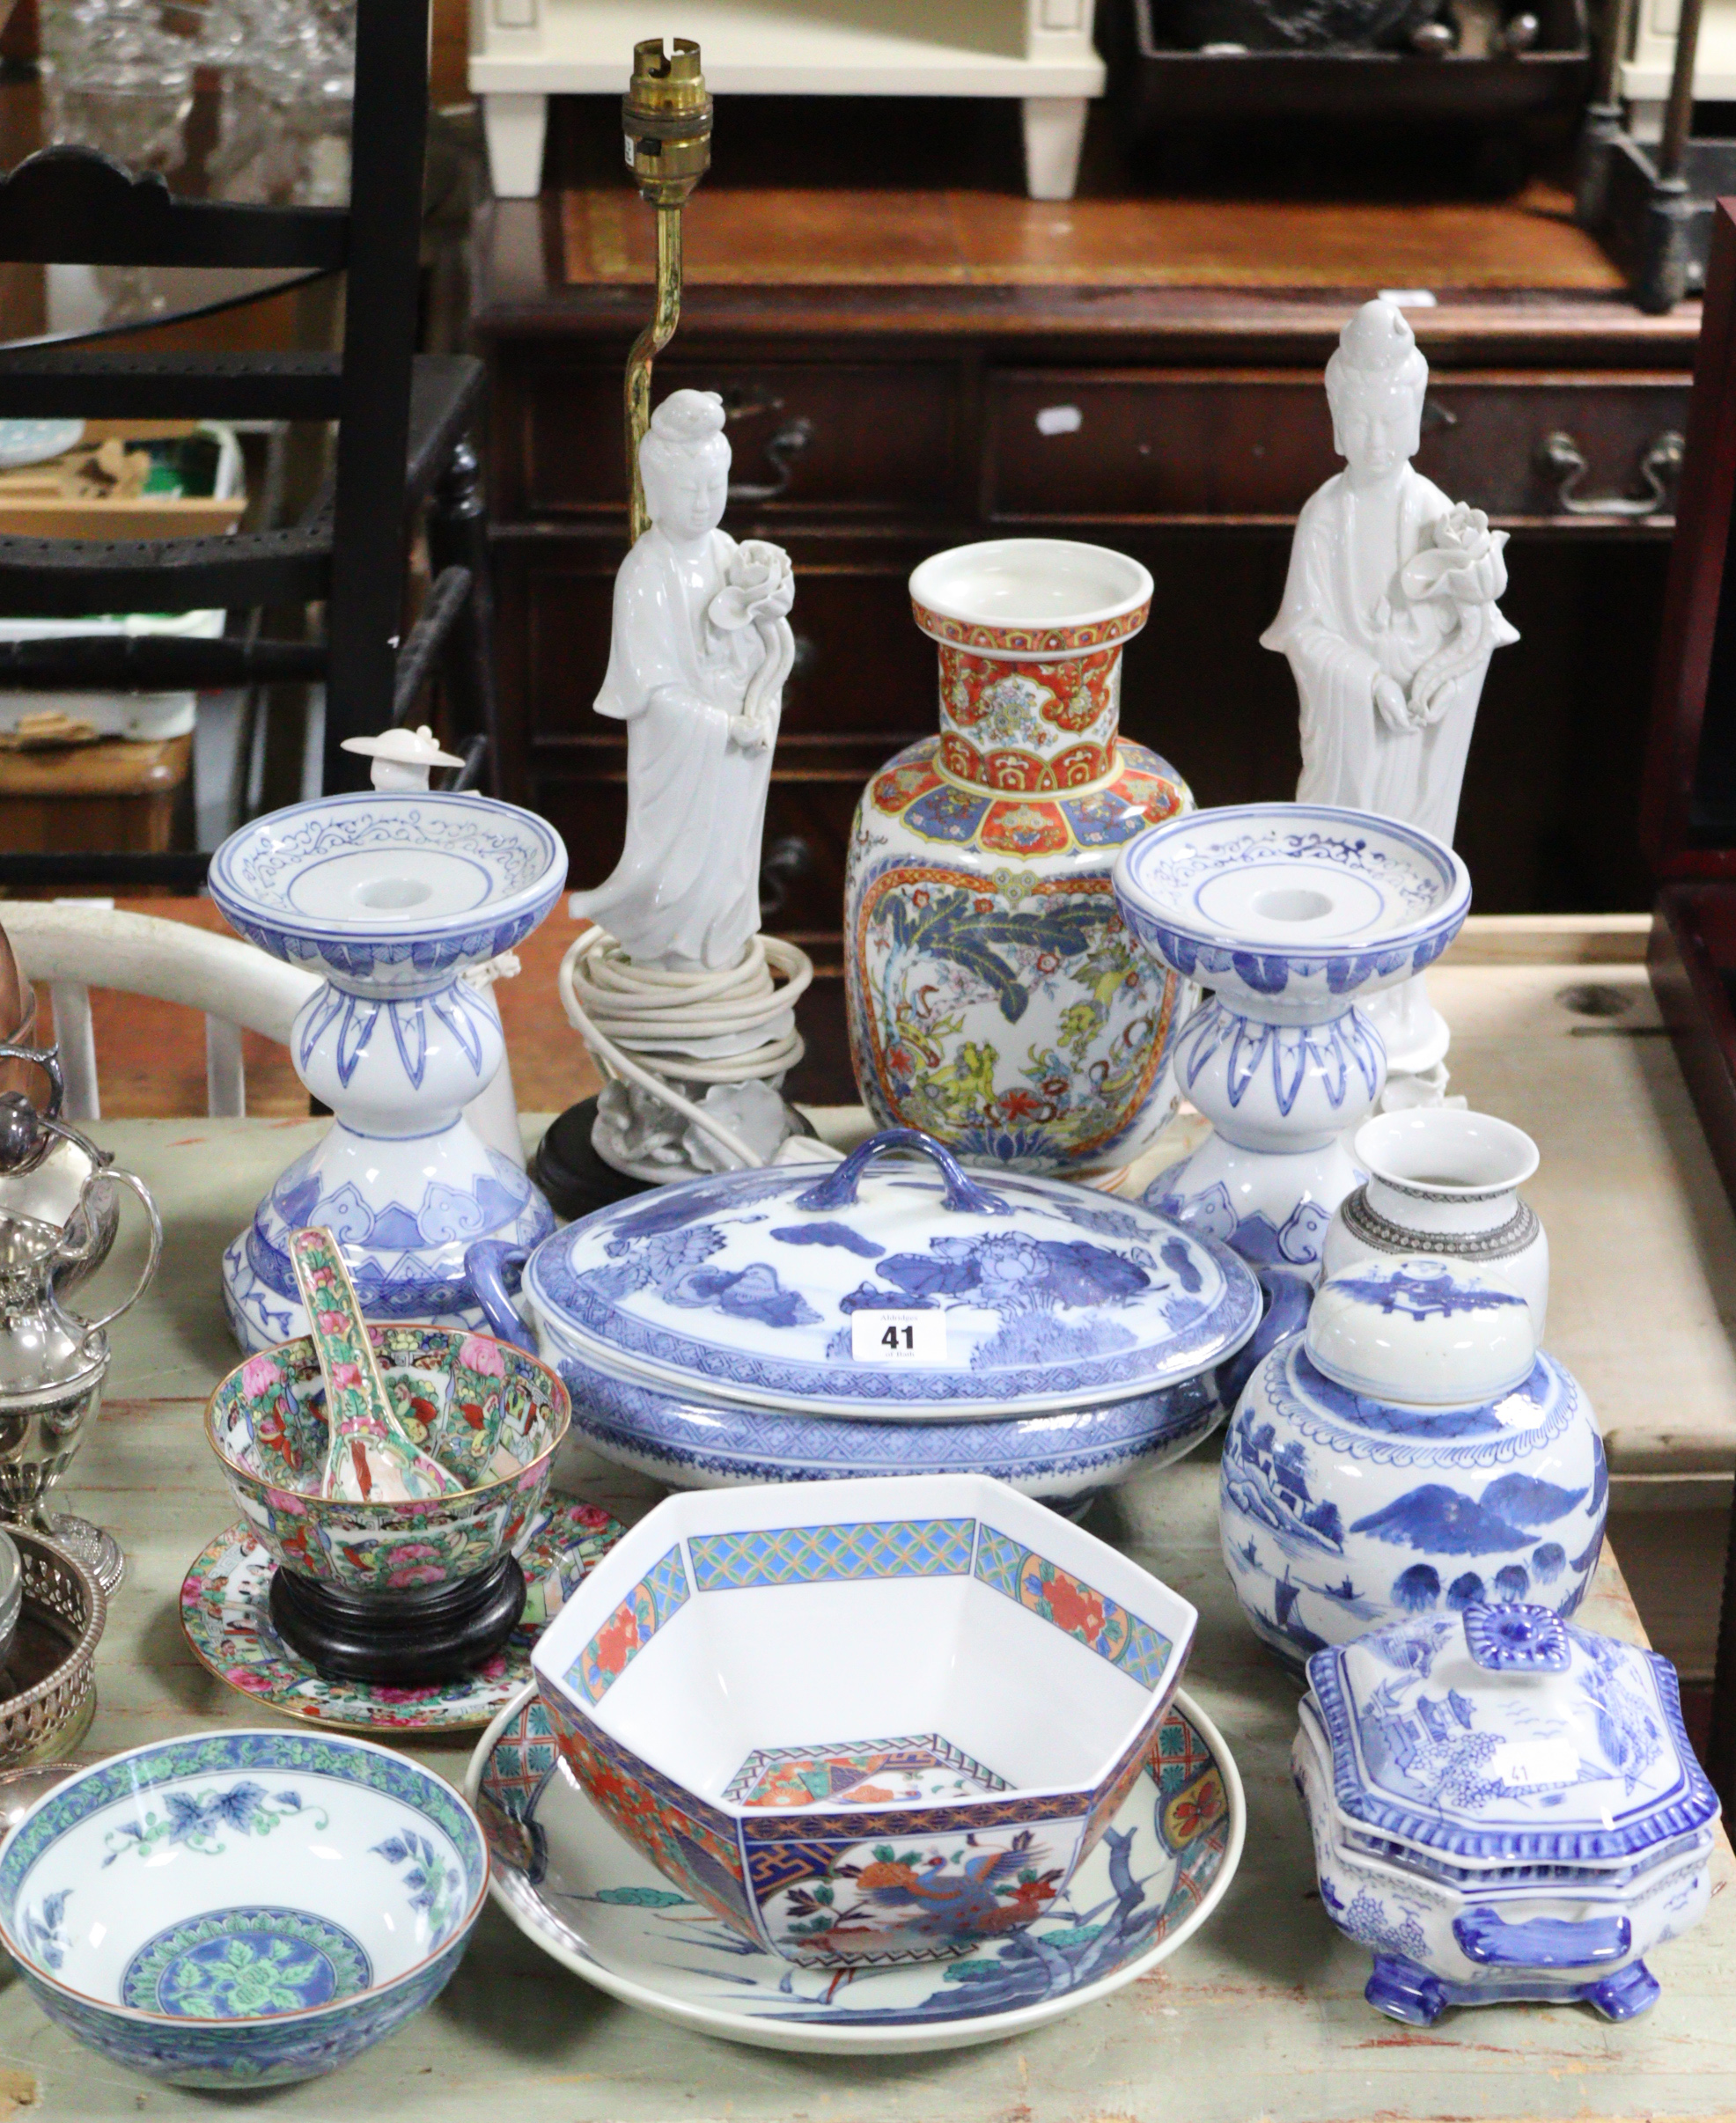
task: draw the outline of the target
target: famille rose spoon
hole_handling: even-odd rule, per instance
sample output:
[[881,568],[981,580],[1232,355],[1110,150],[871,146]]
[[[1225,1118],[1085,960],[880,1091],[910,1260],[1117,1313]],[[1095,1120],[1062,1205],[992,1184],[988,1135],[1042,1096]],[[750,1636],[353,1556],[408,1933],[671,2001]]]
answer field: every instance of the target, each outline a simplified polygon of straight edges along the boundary
[[506,1366],[502,1343],[489,1335],[466,1334],[450,1366],[447,1414],[442,1442],[450,1457],[470,1468],[473,1487],[521,1473],[524,1464],[502,1440],[502,1431],[509,1426],[506,1402]]
[[315,1226],[291,1233],[289,1249],[324,1380],[329,1444],[320,1495],[352,1503],[422,1501],[462,1492],[466,1484],[415,1444],[399,1423],[373,1351],[355,1290],[332,1231]]

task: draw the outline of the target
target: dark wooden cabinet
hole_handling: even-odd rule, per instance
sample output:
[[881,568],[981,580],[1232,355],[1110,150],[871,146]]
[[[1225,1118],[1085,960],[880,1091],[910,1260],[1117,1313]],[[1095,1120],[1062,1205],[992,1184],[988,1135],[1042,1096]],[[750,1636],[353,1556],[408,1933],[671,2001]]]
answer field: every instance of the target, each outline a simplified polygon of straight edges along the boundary
[[[983,443],[985,518],[1002,524],[1293,521],[1299,501],[1339,467],[1319,371],[995,369],[988,373]],[[1588,494],[1644,498],[1648,490],[1637,470],[1650,452],[1684,425],[1688,379],[1679,372],[1649,371],[1579,374],[1468,371],[1437,373],[1427,402],[1418,467],[1454,496],[1472,498],[1497,521],[1530,529],[1572,515],[1560,503],[1563,474],[1549,463],[1549,438],[1565,434],[1585,459]]]
[[[1158,582],[1151,625],[1127,655],[1123,729],[1170,760],[1203,803],[1286,797],[1294,789],[1296,700],[1286,664],[1257,645],[1281,596],[1291,525],[1302,500],[1337,467],[1320,373],[1360,288],[1276,291],[1049,284],[983,271],[939,285],[828,283],[824,261],[761,283],[707,272],[694,244],[680,333],[656,369],[656,393],[691,385],[723,394],[733,450],[732,532],[786,545],[798,569],[798,664],[790,681],[766,826],[775,925],[836,973],[844,856],[855,798],[875,768],[935,725],[934,654],[909,620],[906,581],[919,559],[953,542],[1023,532],[1099,540],[1138,555]],[[1410,313],[1433,369],[1419,466],[1512,531],[1507,607],[1523,637],[1492,665],[1467,781],[1460,836],[1484,910],[1598,909],[1645,903],[1636,809],[1669,533],[1672,465],[1660,443],[1684,426],[1697,316],[1643,319],[1612,291],[1468,292]],[[648,292],[617,281],[570,279],[559,200],[497,203],[479,225],[476,327],[493,372],[491,492],[496,527],[507,792],[543,810],[569,838],[576,884],[600,880],[619,853],[625,806],[622,733],[591,712],[607,657],[610,583],[624,547],[620,375]],[[1581,504],[1615,497],[1644,514],[1585,513]],[[1065,209],[1088,245],[1090,201]],[[835,996],[804,1004],[804,1024],[835,1010]]]
[[[681,357],[658,365],[657,396],[684,386],[717,391],[728,408],[738,504],[844,519],[923,516],[950,499],[958,464],[957,366],[945,363],[695,363]],[[535,518],[618,518],[625,504],[624,459],[619,444],[621,386],[619,371],[558,360],[538,364],[519,400],[512,459],[519,479],[500,498]]]

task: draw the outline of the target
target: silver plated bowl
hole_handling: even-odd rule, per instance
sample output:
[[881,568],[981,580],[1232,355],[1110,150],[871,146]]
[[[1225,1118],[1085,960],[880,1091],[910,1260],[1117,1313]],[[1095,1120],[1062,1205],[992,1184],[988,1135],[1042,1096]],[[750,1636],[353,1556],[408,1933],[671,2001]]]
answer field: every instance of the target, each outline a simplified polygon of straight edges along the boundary
[[17,1633],[24,1597],[24,1580],[22,1561],[17,1545],[5,1532],[0,1530],[0,1666],[4,1664],[10,1653]]
[[[20,1560],[23,1599],[16,1633],[0,1680],[0,1772],[55,1759],[76,1749],[88,1730],[96,1708],[95,1656],[107,1620],[107,1599],[94,1575],[51,1540],[23,1528],[12,1527],[9,1535]],[[0,1796],[0,1827],[10,1810]]]

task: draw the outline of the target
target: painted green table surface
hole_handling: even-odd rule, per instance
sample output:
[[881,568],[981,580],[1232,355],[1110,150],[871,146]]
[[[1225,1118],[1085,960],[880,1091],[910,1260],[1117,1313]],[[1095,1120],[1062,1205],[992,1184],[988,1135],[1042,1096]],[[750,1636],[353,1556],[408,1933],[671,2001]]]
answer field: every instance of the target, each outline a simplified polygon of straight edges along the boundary
[[[1215,1463],[1210,1450],[1100,1500],[1087,1523],[1198,1604],[1203,1620],[1188,1685],[1229,1738],[1246,1786],[1250,1820],[1241,1871],[1212,1922],[1145,1980],[1026,2038],[923,2059],[812,2060],[738,2046],[677,2031],[610,2000],[549,1961],[490,1906],[457,1978],[430,2012],[335,2077],[253,2097],[246,2105],[276,2116],[458,2123],[1325,2123],[1336,2119],[1698,2118],[1736,2114],[1736,1865],[1720,1843],[1711,1914],[1702,1926],[1652,1958],[1665,1994],[1647,2018],[1613,2028],[1583,2008],[1507,2007],[1453,2014],[1426,2032],[1397,2027],[1363,2002],[1369,1959],[1327,1924],[1313,1888],[1306,1835],[1286,1768],[1297,1693],[1243,1628],[1217,1551]],[[263,1186],[320,1124],[135,1122],[104,1124],[99,1133],[157,1188],[168,1230],[163,1268],[154,1291],[118,1330],[112,1399],[65,1488],[70,1500],[118,1533],[129,1561],[99,1657],[99,1711],[87,1745],[102,1751],[260,1715],[196,1664],[180,1635],[177,1597],[186,1565],[234,1516],[200,1430],[203,1393],[234,1359],[217,1296],[217,1259]],[[18,1981],[0,1983],[0,2117],[209,2117],[240,2105],[148,2083],[85,2053],[43,2017]],[[655,1488],[571,1449],[556,1479],[631,1519],[655,1502]],[[1584,1618],[1593,1626],[1637,1639],[1640,1624],[1608,1558]],[[467,1751],[444,1745],[424,1758],[456,1782]]]

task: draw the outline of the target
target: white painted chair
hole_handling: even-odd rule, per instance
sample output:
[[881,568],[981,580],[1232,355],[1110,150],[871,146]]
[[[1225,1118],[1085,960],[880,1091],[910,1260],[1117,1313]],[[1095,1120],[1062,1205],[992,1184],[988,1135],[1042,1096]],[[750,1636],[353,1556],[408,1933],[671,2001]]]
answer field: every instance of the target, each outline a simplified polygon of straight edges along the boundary
[[[99,1120],[100,1100],[89,989],[99,987],[176,1003],[205,1013],[208,1113],[212,1117],[241,1117],[246,1109],[241,1032],[250,1029],[286,1045],[296,1013],[320,982],[315,973],[285,965],[241,939],[158,917],[117,909],[102,900],[7,900],[0,916],[25,978],[48,984],[66,1091],[64,1112],[71,1120]],[[467,1113],[488,1144],[524,1165],[510,1060]]]

